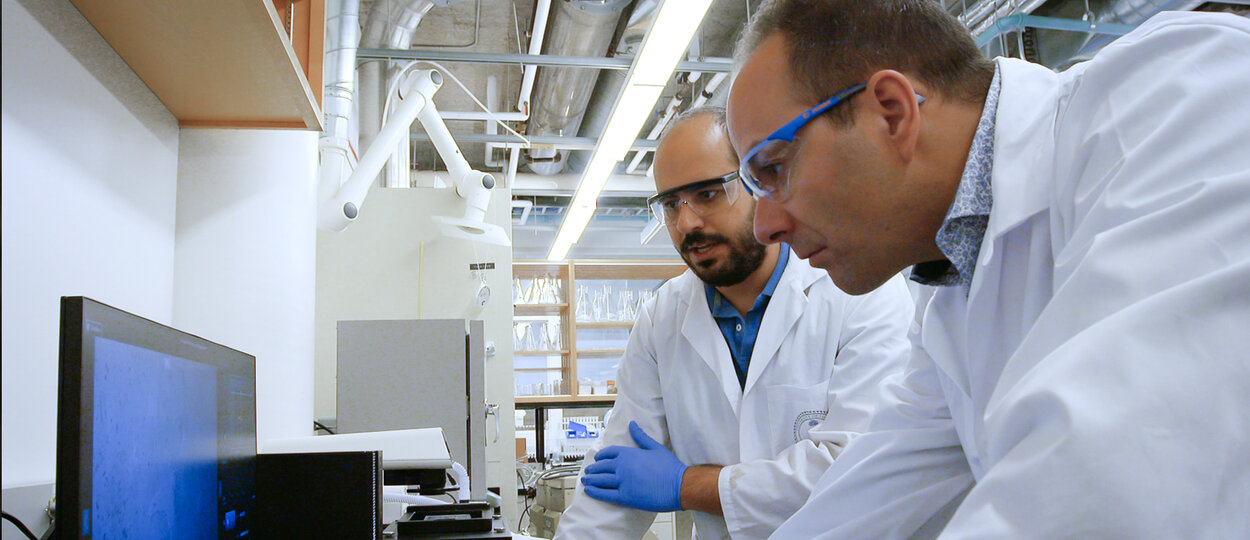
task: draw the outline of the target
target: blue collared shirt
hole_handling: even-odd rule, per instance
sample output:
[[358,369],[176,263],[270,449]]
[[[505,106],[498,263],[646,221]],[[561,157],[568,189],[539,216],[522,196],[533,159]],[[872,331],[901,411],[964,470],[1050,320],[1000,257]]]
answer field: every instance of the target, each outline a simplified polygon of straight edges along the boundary
[[711,313],[725,338],[730,350],[740,387],[745,388],[746,376],[758,332],[767,306],[786,267],[790,248],[786,243],[782,242],[777,264],[766,285],[755,301],[752,308],[744,316],[713,287],[705,283],[705,290]]
[[924,285],[941,286],[962,286],[967,290],[971,283],[980,248],[987,226],[992,203],[991,179],[995,120],[1001,84],[999,72],[996,68],[954,199],[935,238],[938,247],[947,259],[915,265],[910,279]]

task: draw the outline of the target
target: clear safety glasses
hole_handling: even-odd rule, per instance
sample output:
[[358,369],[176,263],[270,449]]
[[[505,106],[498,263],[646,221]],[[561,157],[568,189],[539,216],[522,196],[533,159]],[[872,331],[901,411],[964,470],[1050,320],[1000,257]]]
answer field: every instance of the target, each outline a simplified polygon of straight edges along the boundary
[[732,172],[722,177],[699,181],[669,189],[648,198],[648,205],[655,218],[662,223],[668,223],[676,220],[683,204],[696,214],[702,217],[711,215],[732,205],[737,198],[740,191],[738,186],[739,172]]
[[[781,202],[789,198],[790,173],[802,145],[797,133],[811,121],[864,89],[866,85],[861,83],[842,91],[799,115],[775,131],[753,147],[741,160],[739,174],[743,184],[749,193],[757,199],[763,197]],[[926,98],[917,95],[918,103],[923,103]]]

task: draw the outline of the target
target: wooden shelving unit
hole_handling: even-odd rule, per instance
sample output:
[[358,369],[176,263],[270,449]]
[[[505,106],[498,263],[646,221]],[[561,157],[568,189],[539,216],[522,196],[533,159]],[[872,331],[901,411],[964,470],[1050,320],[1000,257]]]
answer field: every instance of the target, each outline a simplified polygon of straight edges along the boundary
[[631,261],[574,260],[555,263],[548,261],[513,261],[514,277],[523,280],[531,280],[549,275],[560,280],[560,302],[547,304],[514,304],[514,317],[546,317],[557,316],[561,329],[562,350],[556,351],[514,351],[514,357],[552,356],[561,355],[560,366],[516,368],[517,373],[559,371],[567,386],[568,394],[533,396],[516,396],[517,405],[539,406],[544,405],[577,405],[613,403],[615,394],[593,394],[581,392],[578,382],[578,358],[610,358],[624,355],[624,348],[579,349],[577,342],[578,329],[631,329],[634,321],[577,321],[574,315],[577,311],[575,293],[578,280],[667,280],[680,274],[688,268],[680,261]]
[[83,15],[167,107],[183,127],[323,129],[320,109],[325,27],[325,0],[182,0],[175,2],[152,2],[144,0],[70,0]]

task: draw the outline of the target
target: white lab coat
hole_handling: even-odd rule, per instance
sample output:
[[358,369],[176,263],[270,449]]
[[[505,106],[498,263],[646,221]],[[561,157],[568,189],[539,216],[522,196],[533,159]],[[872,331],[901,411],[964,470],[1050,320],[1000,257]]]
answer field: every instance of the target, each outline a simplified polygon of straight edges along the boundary
[[[910,354],[906,332],[915,306],[900,275],[870,295],[853,298],[837,289],[824,271],[814,269],[791,253],[762,320],[744,388],[740,387],[725,338],[711,315],[703,284],[690,270],[661,287],[655,300],[640,312],[618,370],[618,392],[614,411],[598,446],[634,444],[626,428],[633,419],[651,436],[669,446],[683,463],[725,465],[718,480],[724,517],[693,513],[699,539],[764,538],[804,502],[810,490],[842,448],[866,427],[876,403],[876,388],[888,374],[900,371]],[[579,486],[571,506],[563,515],[555,538],[567,540],[640,539],[651,524],[655,514],[593,500]]]
[[997,113],[992,178],[993,207],[968,296],[959,288],[928,289],[920,321],[913,328],[913,357],[904,373],[883,384],[883,409],[829,470],[807,504],[775,533],[777,539],[942,537],[947,538],[1250,538],[1250,167],[1250,22],[1232,15],[1163,14],[1104,49],[1095,59],[1060,74],[1018,60],[998,59],[1002,85]]

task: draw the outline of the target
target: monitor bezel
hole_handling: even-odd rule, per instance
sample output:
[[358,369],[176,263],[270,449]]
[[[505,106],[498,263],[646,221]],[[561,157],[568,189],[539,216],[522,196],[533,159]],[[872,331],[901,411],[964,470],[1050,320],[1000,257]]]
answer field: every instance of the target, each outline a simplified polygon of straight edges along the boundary
[[[86,442],[91,440],[93,419],[90,408],[84,408],[84,404],[94,404],[94,362],[84,354],[89,321],[94,317],[125,325],[120,331],[142,329],[151,331],[147,340],[117,339],[126,335],[104,333],[112,339],[173,355],[185,357],[198,362],[216,364],[213,360],[229,357],[230,361],[244,362],[242,369],[250,372],[252,395],[256,395],[255,357],[243,352],[82,296],[61,297],[61,310],[55,490],[57,503],[56,538],[67,539],[91,538],[81,532],[81,512],[91,504],[92,477],[90,473],[92,449]],[[256,459],[255,417],[249,458]],[[253,401],[253,414],[258,405]],[[180,343],[183,347],[168,347]],[[166,346],[152,348],[153,344]]]

